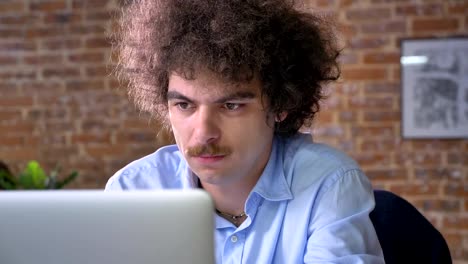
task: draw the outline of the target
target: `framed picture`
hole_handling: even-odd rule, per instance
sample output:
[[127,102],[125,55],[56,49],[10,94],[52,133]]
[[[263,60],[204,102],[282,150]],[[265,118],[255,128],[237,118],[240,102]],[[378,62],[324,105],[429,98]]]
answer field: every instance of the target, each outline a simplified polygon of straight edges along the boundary
[[462,37],[452,38],[416,39],[402,39],[401,44],[401,58],[400,63],[401,67],[402,103],[402,137],[407,138],[468,138],[468,38]]

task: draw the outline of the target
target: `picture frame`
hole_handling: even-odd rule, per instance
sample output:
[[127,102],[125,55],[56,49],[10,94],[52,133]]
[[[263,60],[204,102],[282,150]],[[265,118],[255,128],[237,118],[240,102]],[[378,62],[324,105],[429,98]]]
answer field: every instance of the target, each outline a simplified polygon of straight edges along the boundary
[[402,138],[468,138],[468,37],[451,37],[445,38],[402,39],[400,64],[401,68]]

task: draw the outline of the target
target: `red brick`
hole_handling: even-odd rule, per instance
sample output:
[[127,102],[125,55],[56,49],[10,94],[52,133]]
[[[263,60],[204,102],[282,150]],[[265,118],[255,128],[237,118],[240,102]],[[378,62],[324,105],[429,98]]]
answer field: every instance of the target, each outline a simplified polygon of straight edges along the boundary
[[[357,121],[358,119],[358,113],[355,111],[345,111],[339,113],[339,122],[342,123],[342,122],[344,123],[349,122],[353,123]],[[335,121],[332,119],[328,121],[331,122]],[[333,116],[331,113],[330,116]]]
[[385,153],[372,153],[368,152],[370,153],[364,153],[354,154],[353,157],[363,168],[373,167],[377,166],[378,167],[386,166],[390,165],[391,161],[390,160],[390,156]]
[[9,70],[2,72],[0,72],[0,80],[13,80],[17,81],[21,80],[21,81],[25,80],[36,79],[36,71],[34,70],[29,70],[23,69],[25,70]]
[[110,144],[111,142],[110,134],[108,133],[83,133],[79,134],[76,134],[72,136],[72,144]]
[[111,122],[105,123],[101,120],[93,120],[89,119],[91,120],[84,120],[81,124],[81,128],[83,131],[87,131],[95,133],[104,131],[105,129],[110,130],[117,129],[119,126],[116,122],[112,123]]
[[78,91],[89,90],[104,89],[104,83],[102,80],[90,81],[82,81],[76,80],[78,81],[72,81],[66,82],[66,90],[69,91]]
[[394,139],[366,139],[364,138],[360,144],[360,150],[364,152],[368,152],[372,151],[373,152],[382,152],[387,153],[391,150],[395,148],[397,144]]
[[448,5],[448,13],[451,14],[458,14],[465,15],[465,19],[468,11],[468,2],[464,1],[459,1],[461,2],[450,2]]
[[51,13],[45,14],[44,19],[44,23],[47,24],[65,24],[78,23],[82,21],[82,16],[81,14],[66,12],[62,12],[58,13]]
[[66,1],[51,1],[43,0],[39,2],[34,2],[30,4],[30,9],[33,11],[52,12],[62,10],[66,8]]
[[361,49],[374,49],[383,48],[389,44],[390,42],[388,38],[389,37],[382,36],[380,37],[367,37],[363,38],[355,37],[349,39],[348,44],[349,48],[358,50]]
[[39,23],[40,19],[40,15],[27,14],[29,15],[18,14],[14,14],[16,15],[8,15],[0,17],[0,25],[7,25],[10,27],[21,26],[29,23],[30,24]]
[[69,158],[78,155],[79,151],[77,146],[49,146],[45,145],[40,148],[40,153],[42,158],[43,157],[47,158],[50,160],[54,160],[56,164],[58,159],[59,160],[64,159],[62,158],[67,157]]
[[406,21],[402,20],[397,20],[399,21],[382,21],[378,23],[369,23],[363,24],[360,26],[360,30],[362,33],[369,34],[381,34],[382,32],[391,33],[406,33],[407,31],[407,25]]
[[403,180],[407,180],[408,178],[408,172],[407,172],[403,169],[367,169],[366,168],[365,173],[371,180],[372,181],[388,181]]
[[88,48],[92,48],[90,49],[97,48],[110,48],[111,45],[109,40],[105,38],[101,37],[102,38],[96,37],[95,38],[91,38],[87,40],[86,39],[85,46]]
[[388,66],[390,64],[399,64],[400,60],[400,53],[394,52],[374,52],[370,53],[365,53],[363,59],[364,63],[371,64],[384,64]]
[[33,98],[30,96],[17,96],[15,97],[0,97],[0,106],[5,107],[16,107],[31,106],[33,103]]
[[158,127],[158,125],[151,125],[149,121],[148,120],[144,120],[140,118],[134,118],[130,119],[124,119],[122,123],[122,127],[126,130],[128,130],[128,129],[140,131],[141,130],[148,130],[153,129],[151,128],[155,126]]
[[59,68],[54,67],[52,68],[44,68],[42,72],[42,75],[46,78],[52,78],[54,77],[61,78],[80,77],[80,72],[79,68],[71,67],[63,67],[63,66]]
[[365,9],[358,9],[346,11],[346,17],[347,19],[352,21],[369,20],[387,20],[390,18],[391,12],[390,8],[367,8]]
[[342,70],[342,75],[344,80],[346,80],[351,81],[349,80],[357,81],[378,80],[385,80],[387,76],[387,72],[386,68],[364,68],[360,67],[362,68],[346,68]]
[[[463,172],[458,169],[454,169],[446,168],[439,166],[436,165],[438,164],[430,164],[439,168],[420,168],[414,169],[414,174],[416,178],[417,179],[427,181],[432,180],[440,182],[441,180],[445,180],[458,181],[462,180],[462,173]],[[411,161],[408,162],[411,163]]]
[[91,34],[100,36],[100,37],[105,34],[105,28],[102,26],[90,24],[88,25],[71,25],[70,28],[70,33],[73,35],[89,35]]
[[350,38],[356,35],[358,31],[357,26],[353,24],[345,23],[339,23],[338,26],[338,30],[340,33],[342,35],[347,38]]
[[428,212],[428,211],[449,212],[460,212],[461,206],[460,200],[450,200],[444,199],[430,198],[432,199],[424,198],[415,198],[412,202],[417,208]]
[[42,42],[42,48],[49,50],[55,51],[58,50],[72,50],[80,48],[82,46],[81,41],[80,39],[72,39],[62,38],[60,39],[46,40]]
[[85,69],[86,75],[86,76],[91,77],[106,77],[110,75],[111,73],[111,69],[107,69],[109,68],[105,66],[100,66],[94,67],[96,66],[90,66]]
[[352,127],[351,133],[352,137],[367,138],[377,137],[382,138],[394,138],[395,136],[395,130],[393,126],[385,125],[380,125],[378,126],[358,126]]
[[[36,104],[37,106],[42,108],[51,106],[52,105],[57,105],[60,103],[60,99],[61,97],[58,93],[57,95],[51,94],[45,94],[47,95],[42,95],[39,97],[37,97]],[[37,114],[39,118],[39,116],[45,116],[45,114],[44,110],[39,110],[35,111],[31,111],[30,116],[28,116],[32,118],[32,115]]]
[[313,134],[318,136],[337,137],[341,137],[343,136],[345,132],[343,128],[343,127],[335,125],[329,125],[325,126],[321,126],[313,129]]
[[117,154],[122,155],[125,153],[127,146],[119,145],[111,145],[109,146],[102,146],[104,147],[97,146],[93,146],[85,147],[85,149],[86,153],[92,157],[102,158],[108,156],[113,156]]
[[4,1],[0,2],[0,13],[11,13],[16,12],[25,11],[25,6],[23,2],[19,1],[7,1],[3,2]]
[[40,137],[39,140],[40,146],[58,146],[60,147],[66,144],[66,138],[64,134],[48,134]]
[[[0,42],[0,52],[10,52],[14,53],[26,51],[35,51],[37,48],[37,44],[34,42],[30,42],[23,40],[19,41]],[[5,37],[7,36],[1,35]]]
[[378,109],[384,109],[389,110],[394,109],[395,102],[394,104],[395,99],[391,96],[368,96],[364,98],[362,97],[354,97],[348,98],[348,104],[349,108],[354,109],[361,109],[366,111]]
[[0,36],[2,36],[2,38],[8,38],[6,39],[15,38],[22,38],[24,35],[24,30],[20,29],[6,28],[2,28],[4,29],[0,29]]
[[85,52],[83,53],[78,53],[72,54],[68,57],[71,62],[76,63],[86,63],[90,62],[91,63],[100,62],[104,61],[104,54],[99,52]]
[[364,89],[365,94],[388,94],[386,93],[393,94],[398,93],[401,89],[400,85],[396,83],[382,82],[371,82],[365,84]]
[[468,184],[466,183],[461,182],[459,183],[451,182],[446,185],[444,189],[444,195],[451,197],[453,197],[468,198]]
[[105,22],[109,21],[112,17],[116,17],[115,16],[111,11],[107,10],[108,11],[99,11],[87,12],[85,18],[83,18],[87,21],[95,22],[97,21],[101,21]]
[[62,120],[67,119],[68,115],[68,113],[67,108],[59,107],[53,107],[55,108],[51,108],[45,109],[44,113],[44,117],[49,120],[52,119],[57,119]]
[[396,5],[395,14],[398,16],[404,16],[406,17],[411,16],[415,16],[415,17],[419,16],[438,15],[442,15],[444,10],[442,4],[438,3],[436,4],[411,5],[397,6]]
[[25,32],[26,37],[30,39],[47,38],[59,36],[66,36],[67,34],[67,30],[63,27],[47,27],[35,28],[31,27],[26,29],[26,34]]
[[35,160],[39,157],[38,152],[37,150],[29,148],[30,147],[23,147],[25,148],[20,148],[8,149],[0,150],[0,157],[8,157],[9,160],[14,161]]
[[18,146],[23,144],[24,140],[23,141],[23,136],[13,135],[2,135],[0,138],[0,145],[3,147]]
[[460,24],[458,20],[453,18],[443,18],[439,19],[433,18],[429,19],[425,19],[419,18],[421,19],[415,19],[412,23],[412,27],[413,31],[417,32],[420,31],[440,31],[455,30],[459,27],[459,23]]
[[75,9],[92,8],[94,9],[99,8],[103,8],[109,5],[109,2],[111,2],[111,0],[73,0],[72,4],[72,8]]
[[392,184],[390,188],[391,191],[398,194],[402,196],[412,196],[410,197],[419,196],[438,196],[439,192],[439,184],[437,183],[431,183],[429,184],[425,183],[409,182],[405,182],[407,183],[399,184]]
[[11,56],[0,55],[0,65],[14,65],[18,63],[18,61],[17,57]]
[[447,162],[450,166],[451,165],[468,164],[468,153],[465,153],[455,152],[453,153],[447,153]]
[[335,1],[333,0],[316,0],[316,6],[321,7],[330,7],[334,6]]
[[439,153],[432,153],[434,152],[424,153],[417,152],[415,153],[408,153],[408,155],[404,155],[400,156],[397,157],[397,164],[405,164],[410,163],[413,165],[421,165],[430,166],[436,164],[441,164],[442,162],[442,155]]
[[[2,121],[17,120],[21,118],[21,111],[17,110],[9,110],[5,109],[1,103],[2,102],[0,102],[0,122]],[[2,100],[0,96],[0,100],[1,101],[1,99]]]
[[446,232],[444,235],[444,237],[447,243],[451,250],[450,249],[452,257],[453,258],[454,256],[452,249],[454,248],[458,248],[461,245],[463,244],[463,238],[462,234],[458,231],[452,231],[450,232]]
[[117,144],[127,144],[146,143],[150,143],[155,141],[156,137],[156,133],[152,132],[136,131],[131,132],[127,131],[122,131],[124,132],[118,132],[116,136]]
[[38,136],[34,136],[28,135],[24,137],[24,144],[25,146],[38,148],[40,142],[40,138]]
[[35,65],[50,64],[58,64],[63,63],[63,59],[62,55],[57,55],[53,54],[55,55],[28,55],[24,57],[24,62],[27,64]]
[[463,140],[454,140],[446,139],[442,140],[432,139],[419,139],[421,140],[413,141],[412,143],[413,149],[419,151],[425,151],[430,152],[436,149],[440,151],[451,151],[460,152],[462,151],[462,147],[461,142],[462,144]]
[[358,55],[354,53],[351,54],[347,53],[343,53],[345,54],[341,54],[338,59],[339,59],[340,64],[357,64],[359,59],[358,60]]
[[355,2],[356,4],[355,0],[341,0],[339,1],[339,5],[341,8],[345,8],[346,6],[346,8],[352,6]]
[[399,121],[401,117],[401,113],[398,111],[371,111],[363,113],[363,120],[366,122],[397,122]]
[[45,95],[49,95],[51,94],[56,95],[62,92],[63,90],[63,83],[60,83],[62,82],[58,80],[56,81],[49,80],[47,81],[35,81],[23,82],[21,86],[21,91],[22,89],[23,94],[33,94],[38,92],[39,90],[41,96]]

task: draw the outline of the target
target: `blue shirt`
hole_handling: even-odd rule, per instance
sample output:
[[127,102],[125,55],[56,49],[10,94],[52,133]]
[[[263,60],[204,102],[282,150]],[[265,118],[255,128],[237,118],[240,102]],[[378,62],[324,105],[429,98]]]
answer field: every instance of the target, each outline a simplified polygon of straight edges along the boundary
[[[217,263],[353,263],[384,263],[382,251],[369,215],[375,204],[371,184],[355,162],[343,153],[325,145],[313,143],[309,135],[299,135],[287,139],[275,137],[268,163],[245,203],[246,220],[238,227],[221,217],[215,214],[215,257]],[[111,177],[106,186],[106,190],[142,189],[174,189],[197,188],[198,181],[175,144],[160,149],[154,153],[131,163]]]

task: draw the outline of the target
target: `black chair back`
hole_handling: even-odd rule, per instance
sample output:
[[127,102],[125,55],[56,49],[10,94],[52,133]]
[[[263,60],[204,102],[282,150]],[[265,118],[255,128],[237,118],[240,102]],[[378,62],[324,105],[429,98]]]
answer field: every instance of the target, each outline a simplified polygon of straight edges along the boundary
[[370,214],[370,218],[373,223],[383,250],[385,260],[387,264],[412,264],[416,263],[435,264],[452,264],[450,252],[447,244],[444,238],[438,230],[411,204],[401,197],[391,192],[382,190],[375,190],[374,194],[376,202],[376,207]]

